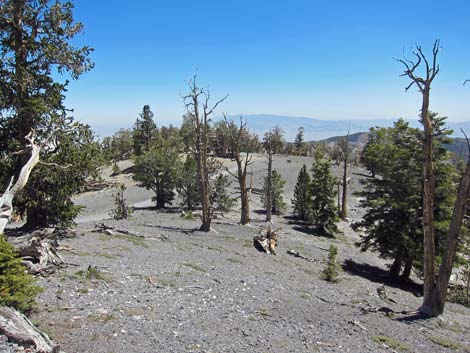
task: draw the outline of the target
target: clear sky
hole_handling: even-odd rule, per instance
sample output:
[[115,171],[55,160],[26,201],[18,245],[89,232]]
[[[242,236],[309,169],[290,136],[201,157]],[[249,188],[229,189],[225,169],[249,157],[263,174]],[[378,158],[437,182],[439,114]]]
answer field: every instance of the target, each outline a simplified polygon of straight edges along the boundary
[[470,74],[470,0],[406,0],[322,0],[250,0],[198,0],[151,1],[147,0],[75,0],[75,18],[85,24],[85,33],[77,40],[95,48],[92,58],[97,66],[79,80],[71,82],[67,96],[67,105],[75,110],[75,117],[94,126],[131,127],[145,103],[150,105],[158,122],[178,121],[185,111],[180,96],[187,88],[186,80],[198,69],[200,84],[210,87],[213,97],[230,96],[219,110],[232,114],[273,114],[312,117],[322,119],[341,119],[415,117],[419,114],[420,97],[416,90],[405,93],[404,88],[408,83],[407,79],[399,76],[403,67],[392,58],[403,56],[417,42],[430,54],[434,40],[440,37],[442,46],[440,57],[441,72],[434,82],[431,99],[431,109],[448,116],[450,120],[470,120],[470,86],[461,85]]

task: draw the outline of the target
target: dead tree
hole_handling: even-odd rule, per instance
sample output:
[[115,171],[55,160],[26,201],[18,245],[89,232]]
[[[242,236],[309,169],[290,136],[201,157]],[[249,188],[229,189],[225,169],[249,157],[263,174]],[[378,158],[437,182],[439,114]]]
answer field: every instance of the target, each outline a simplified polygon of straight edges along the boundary
[[340,217],[344,220],[347,216],[347,184],[348,186],[347,177],[348,170],[349,154],[349,141],[350,127],[348,127],[348,132],[343,142],[343,145],[341,149],[342,156],[343,162],[343,169],[342,188],[341,211]]
[[201,88],[197,86],[197,77],[195,74],[192,79],[188,82],[190,92],[185,96],[183,96],[184,103],[188,114],[191,117],[194,129],[194,151],[197,167],[200,197],[202,211],[201,220],[202,222],[200,230],[206,232],[210,231],[212,216],[212,212],[209,195],[210,191],[209,180],[208,155],[209,139],[209,129],[210,117],[214,112],[218,105],[225,100],[227,96],[219,100],[213,105],[209,105],[210,98],[210,94],[208,89]]
[[233,120],[228,121],[226,116],[224,116],[225,122],[227,126],[229,153],[233,162],[234,160],[237,165],[237,173],[235,174],[227,168],[227,172],[233,176],[238,181],[240,190],[241,209],[240,224],[245,225],[250,223],[249,192],[248,191],[247,182],[248,166],[253,165],[251,152],[256,151],[257,140],[251,137],[246,127],[247,123],[240,116],[240,124],[238,127]]
[[266,222],[272,222],[272,201],[273,203],[272,196],[273,189],[272,180],[272,166],[273,144],[273,135],[271,131],[265,135],[265,139],[264,143],[268,161],[267,176],[267,190],[265,190],[266,196]]
[[[410,77],[411,81],[406,90],[413,86],[417,86],[422,95],[421,120],[424,130],[423,153],[423,186],[424,190],[423,205],[424,271],[424,292],[423,303],[419,310],[424,314],[431,316],[437,316],[443,313],[451,273],[456,253],[456,248],[470,190],[470,157],[467,163],[465,171],[460,182],[449,228],[447,234],[446,244],[439,271],[436,277],[434,207],[435,191],[435,179],[432,154],[433,150],[433,123],[429,113],[430,91],[432,82],[440,70],[436,60],[440,49],[440,43],[437,39],[434,44],[432,62],[428,61],[419,45],[413,52],[416,58],[414,61],[406,59],[398,59],[406,67],[402,76]],[[425,77],[420,77],[416,72],[423,62],[425,66]],[[470,154],[470,143],[468,145]]]

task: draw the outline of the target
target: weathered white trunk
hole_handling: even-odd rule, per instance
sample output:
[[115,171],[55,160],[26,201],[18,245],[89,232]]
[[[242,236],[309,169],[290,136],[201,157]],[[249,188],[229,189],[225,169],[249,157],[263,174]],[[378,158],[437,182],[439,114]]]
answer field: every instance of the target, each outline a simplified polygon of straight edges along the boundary
[[0,333],[8,337],[8,339],[16,343],[27,346],[34,346],[37,352],[42,353],[55,353],[59,351],[59,346],[56,346],[47,335],[39,331],[24,315],[13,309],[8,307],[0,307]]
[[13,199],[25,186],[34,167],[38,164],[41,146],[34,143],[34,137],[32,133],[25,138],[30,142],[29,150],[30,148],[31,155],[27,163],[23,166],[15,183],[13,184],[14,177],[13,176],[8,187],[0,199],[0,234],[3,233],[5,228],[9,221],[13,211]]

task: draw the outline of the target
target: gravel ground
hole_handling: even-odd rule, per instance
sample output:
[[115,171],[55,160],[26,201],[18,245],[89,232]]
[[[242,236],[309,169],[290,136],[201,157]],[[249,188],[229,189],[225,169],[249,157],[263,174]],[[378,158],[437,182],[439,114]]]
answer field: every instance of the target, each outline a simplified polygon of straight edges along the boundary
[[[206,233],[196,231],[200,221],[181,219],[179,211],[158,212],[147,208],[137,209],[131,219],[126,221],[105,220],[105,224],[129,230],[145,238],[129,236],[115,237],[91,232],[96,220],[104,218],[112,207],[112,190],[79,195],[76,201],[87,206],[79,220],[78,229],[85,235],[63,241],[66,249],[61,253],[69,266],[53,276],[38,281],[45,289],[39,298],[40,305],[32,319],[58,343],[65,352],[127,353],[132,352],[387,352],[407,350],[411,352],[437,352],[470,351],[469,323],[469,309],[448,302],[445,315],[440,318],[424,320],[409,314],[386,315],[382,312],[365,313],[368,309],[386,306],[398,311],[412,311],[419,307],[421,300],[416,294],[416,286],[400,287],[391,283],[384,277],[385,263],[371,252],[362,253],[353,245],[359,236],[351,230],[347,221],[339,224],[341,232],[333,239],[303,232],[300,226],[287,217],[274,217],[275,227],[281,227],[277,256],[260,253],[252,246],[252,239],[265,225],[258,195],[252,197],[252,225],[243,227],[237,224],[239,215],[237,209],[213,221],[213,231]],[[311,165],[313,159],[305,157],[275,157],[274,166],[287,181],[285,192],[286,201],[290,201],[298,173],[303,163]],[[331,284],[319,279],[331,242],[339,247],[339,260],[350,264],[338,284]],[[126,196],[131,203],[145,206],[152,194],[135,186],[125,174],[120,180],[128,185]],[[256,156],[253,168],[255,187],[260,187],[266,166],[264,157]],[[384,281],[387,287],[387,293],[396,303],[386,303],[377,296],[377,289]],[[360,217],[356,197],[350,196],[350,220]],[[353,169],[351,188],[357,191],[363,169]],[[291,248],[316,261],[312,262],[286,254]],[[90,266],[98,270],[87,271]],[[86,273],[95,274],[90,279]]]

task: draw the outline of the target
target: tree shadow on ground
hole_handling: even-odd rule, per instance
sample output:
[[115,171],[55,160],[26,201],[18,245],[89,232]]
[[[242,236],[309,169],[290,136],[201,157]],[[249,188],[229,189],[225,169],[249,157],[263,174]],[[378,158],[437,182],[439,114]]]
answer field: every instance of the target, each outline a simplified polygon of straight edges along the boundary
[[394,319],[397,321],[407,323],[412,323],[417,321],[421,321],[430,319],[431,317],[425,314],[421,313],[417,311],[417,312],[412,313],[412,314],[397,318]]
[[145,206],[139,207],[134,206],[133,208],[135,211],[139,210],[139,211],[143,210],[147,210],[156,211],[162,213],[166,213],[170,214],[181,213],[181,208],[174,206],[176,207],[172,207],[158,208],[155,206]]
[[331,233],[326,230],[311,226],[304,223],[300,223],[297,225],[292,227],[293,230],[317,237],[322,237],[331,239],[335,238],[334,234]]
[[373,179],[375,177],[373,177],[369,174],[362,173],[356,172],[354,172],[351,174],[367,178]]
[[295,215],[287,215],[283,217],[287,222],[290,225],[299,225],[304,226],[305,224],[305,222]]
[[362,277],[372,282],[386,285],[386,286],[400,289],[411,293],[416,296],[422,296],[423,292],[423,286],[412,281],[405,282],[399,279],[394,278],[389,275],[389,272],[376,266],[371,265],[364,263],[358,263],[350,259],[346,259],[342,266],[344,271],[349,274]]
[[198,231],[200,229],[196,228],[185,228],[174,226],[166,226],[155,224],[143,224],[144,227],[156,228],[161,230],[170,231],[180,232],[186,234],[191,234]]
[[123,170],[121,170],[119,174],[135,174],[135,173],[137,169],[138,168],[134,165],[133,165],[129,167],[128,167]]

